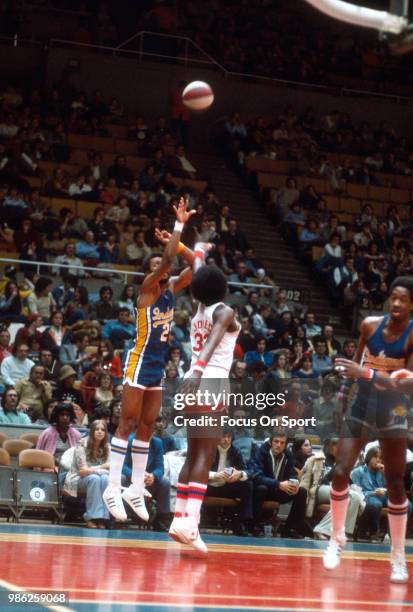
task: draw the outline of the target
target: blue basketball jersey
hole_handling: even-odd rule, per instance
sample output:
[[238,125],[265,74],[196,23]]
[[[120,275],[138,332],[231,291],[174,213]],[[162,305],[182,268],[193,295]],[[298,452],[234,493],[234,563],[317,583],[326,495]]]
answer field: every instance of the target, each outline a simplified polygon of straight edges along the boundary
[[162,378],[166,361],[169,334],[174,314],[174,300],[172,292],[167,288],[152,306],[137,309],[136,326],[136,337],[134,347],[129,350],[125,366],[124,380],[133,386],[142,387],[158,387]]

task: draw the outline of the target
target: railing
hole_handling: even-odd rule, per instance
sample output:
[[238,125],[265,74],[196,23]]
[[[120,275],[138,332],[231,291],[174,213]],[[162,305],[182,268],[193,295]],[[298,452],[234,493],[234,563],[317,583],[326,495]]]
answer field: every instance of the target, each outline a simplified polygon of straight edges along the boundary
[[16,34],[14,37],[0,36],[0,45],[8,46],[17,48],[18,47],[35,47],[39,48],[45,46],[39,41],[31,39],[21,38]]
[[[316,83],[297,81],[239,72],[229,71],[188,37],[145,31],[140,31],[116,47],[110,47],[80,43],[59,39],[50,39],[50,47],[87,48],[92,51],[119,56],[132,57],[141,62],[145,59],[165,60],[187,66],[192,64],[210,68],[219,71],[226,80],[253,80],[258,83],[272,84],[278,87],[320,91],[335,95],[364,97],[369,98],[373,97],[399,103],[413,101],[413,96],[383,93],[376,91],[324,85]],[[162,52],[150,50],[150,39],[157,41],[158,46],[161,46],[161,41],[176,43],[176,49],[174,53],[169,47],[168,52]],[[126,49],[125,46],[133,43],[136,49]]]
[[[143,278],[145,273],[121,268],[120,266],[115,268],[107,267],[78,266],[74,265],[42,261],[35,262],[28,260],[1,257],[0,264],[12,264],[17,265],[22,264],[35,267],[39,275],[42,268],[76,269],[82,272],[90,272],[95,274],[98,281],[100,273],[114,275],[118,275],[124,278],[126,284],[129,276],[133,276],[139,278]],[[228,285],[233,288],[239,288],[253,291],[258,290],[267,290],[270,294],[270,299],[274,301],[275,295],[281,287],[259,283],[244,283],[232,281],[228,281]],[[295,289],[282,286],[287,292],[287,299],[297,303],[304,301],[309,305],[311,304],[311,292],[308,290],[302,291]]]

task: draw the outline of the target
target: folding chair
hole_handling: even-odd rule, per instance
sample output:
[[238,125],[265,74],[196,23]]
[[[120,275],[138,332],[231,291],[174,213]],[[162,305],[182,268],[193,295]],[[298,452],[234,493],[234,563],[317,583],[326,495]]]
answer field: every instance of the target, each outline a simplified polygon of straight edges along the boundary
[[55,471],[55,464],[53,455],[45,451],[33,449],[26,449],[20,453],[18,468],[16,472],[17,521],[21,517],[23,513],[29,509],[37,511],[42,510],[48,511],[53,511],[56,515],[59,522],[63,519],[63,508],[59,489],[57,473]]

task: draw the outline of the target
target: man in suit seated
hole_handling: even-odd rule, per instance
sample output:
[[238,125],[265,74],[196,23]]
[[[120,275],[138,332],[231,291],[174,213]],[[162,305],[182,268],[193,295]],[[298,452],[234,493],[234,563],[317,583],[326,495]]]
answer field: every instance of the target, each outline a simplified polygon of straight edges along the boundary
[[287,438],[285,432],[275,430],[270,437],[269,441],[264,442],[259,448],[249,464],[249,470],[254,480],[254,518],[257,525],[261,519],[263,503],[268,500],[280,502],[282,504],[291,503],[291,508],[285,525],[281,533],[282,537],[303,537],[312,535],[312,531],[305,521],[307,491],[298,484],[296,471],[291,457],[286,451]]
[[215,459],[210,469],[208,485],[206,496],[236,499],[240,499],[239,515],[234,525],[234,534],[242,536],[247,536],[247,526],[250,527],[252,520],[252,507],[253,485],[249,477],[246,464],[241,453],[233,444],[233,432],[228,428],[224,428],[223,435],[218,444]]

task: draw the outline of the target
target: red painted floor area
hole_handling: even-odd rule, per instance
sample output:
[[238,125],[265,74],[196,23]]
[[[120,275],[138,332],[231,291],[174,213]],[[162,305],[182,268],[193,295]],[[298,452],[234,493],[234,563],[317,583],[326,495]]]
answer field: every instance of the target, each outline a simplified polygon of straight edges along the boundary
[[413,580],[407,585],[391,585],[388,580],[389,566],[387,561],[364,559],[343,559],[341,568],[335,574],[326,573],[322,568],[320,556],[315,551],[291,549],[291,554],[248,552],[236,552],[233,547],[230,552],[212,550],[206,558],[199,558],[190,552],[180,550],[174,543],[140,541],[138,549],[131,545],[92,545],[88,539],[84,544],[49,544],[33,537],[30,542],[0,542],[0,575],[2,580],[27,589],[69,591],[72,605],[77,601],[144,603],[178,606],[192,606],[232,607],[240,611],[243,607],[260,608],[337,611],[342,610],[362,611],[413,610]]

